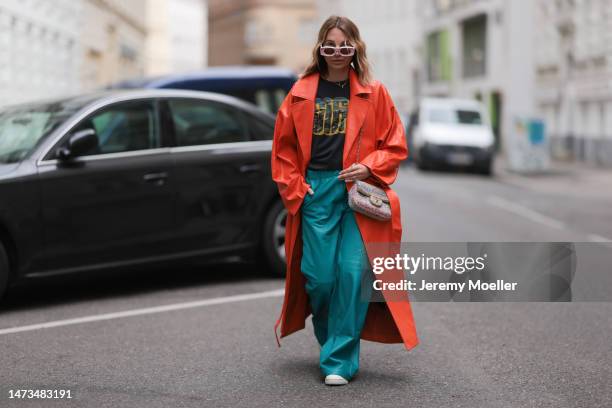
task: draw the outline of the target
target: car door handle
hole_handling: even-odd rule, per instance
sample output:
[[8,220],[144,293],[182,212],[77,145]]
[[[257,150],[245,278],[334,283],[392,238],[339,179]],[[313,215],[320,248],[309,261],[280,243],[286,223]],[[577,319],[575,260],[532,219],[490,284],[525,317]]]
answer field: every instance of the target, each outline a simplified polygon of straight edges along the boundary
[[154,173],[148,173],[143,176],[144,181],[149,183],[153,183],[157,185],[163,185],[168,176],[167,172],[158,172]]
[[261,169],[261,165],[257,164],[244,164],[239,167],[240,172],[243,173],[259,172]]

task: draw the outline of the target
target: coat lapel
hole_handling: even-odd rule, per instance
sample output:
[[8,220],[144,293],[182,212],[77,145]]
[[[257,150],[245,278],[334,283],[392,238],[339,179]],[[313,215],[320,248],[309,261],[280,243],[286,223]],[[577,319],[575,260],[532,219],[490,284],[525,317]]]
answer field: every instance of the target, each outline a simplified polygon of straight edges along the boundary
[[[369,95],[371,92],[371,87],[360,85],[357,73],[351,68],[349,72],[351,92],[349,103],[349,111],[347,117],[347,127],[345,137],[345,141],[343,153],[343,164],[344,168],[348,167],[356,161],[355,156],[350,157],[349,155],[357,140],[360,128],[362,127],[366,118],[368,109],[370,105]],[[362,160],[364,155],[360,153]],[[356,145],[355,147],[355,155],[356,153]]]
[[[292,89],[291,94],[295,97],[291,106],[295,126],[299,145],[303,160],[301,169],[304,174],[311,157],[311,146],[314,117],[315,101],[320,74],[316,72],[298,80]],[[343,164],[345,168],[354,162],[354,157],[350,159],[349,154],[357,139],[358,133],[365,119],[370,104],[369,97],[372,88],[360,84],[355,70],[351,67],[349,70],[350,92],[343,156]]]

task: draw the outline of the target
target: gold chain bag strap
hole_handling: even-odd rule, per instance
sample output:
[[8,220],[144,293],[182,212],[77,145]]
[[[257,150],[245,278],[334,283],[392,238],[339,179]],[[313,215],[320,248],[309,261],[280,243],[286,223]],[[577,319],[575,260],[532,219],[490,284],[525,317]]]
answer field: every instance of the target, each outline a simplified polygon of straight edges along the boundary
[[[361,180],[355,181],[348,194],[348,201],[349,207],[355,211],[377,220],[384,221],[391,219],[391,209],[388,197],[385,191],[381,188]],[[363,130],[363,125],[359,131],[356,162],[359,163],[359,154],[361,138],[361,134]]]

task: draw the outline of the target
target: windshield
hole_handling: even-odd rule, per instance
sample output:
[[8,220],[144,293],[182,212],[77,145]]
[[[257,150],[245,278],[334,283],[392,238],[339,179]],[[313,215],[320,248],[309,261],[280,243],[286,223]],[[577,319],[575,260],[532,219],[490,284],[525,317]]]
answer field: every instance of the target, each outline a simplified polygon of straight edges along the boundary
[[429,111],[428,117],[429,121],[434,123],[455,124],[465,124],[482,125],[482,120],[481,116],[478,111],[462,109],[434,108]]
[[0,108],[0,163],[13,163],[22,160],[37,144],[42,139],[78,110],[79,106],[62,102],[42,104],[31,104]]

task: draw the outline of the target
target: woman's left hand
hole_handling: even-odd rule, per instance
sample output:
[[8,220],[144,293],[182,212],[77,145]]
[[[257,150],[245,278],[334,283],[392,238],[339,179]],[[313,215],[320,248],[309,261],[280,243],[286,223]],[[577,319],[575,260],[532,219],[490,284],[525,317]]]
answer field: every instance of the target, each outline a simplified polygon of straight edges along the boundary
[[352,182],[357,180],[361,180],[365,179],[369,177],[371,173],[369,168],[363,164],[357,163],[353,163],[351,166],[345,169],[341,170],[339,174],[338,179],[344,180],[347,182]]

